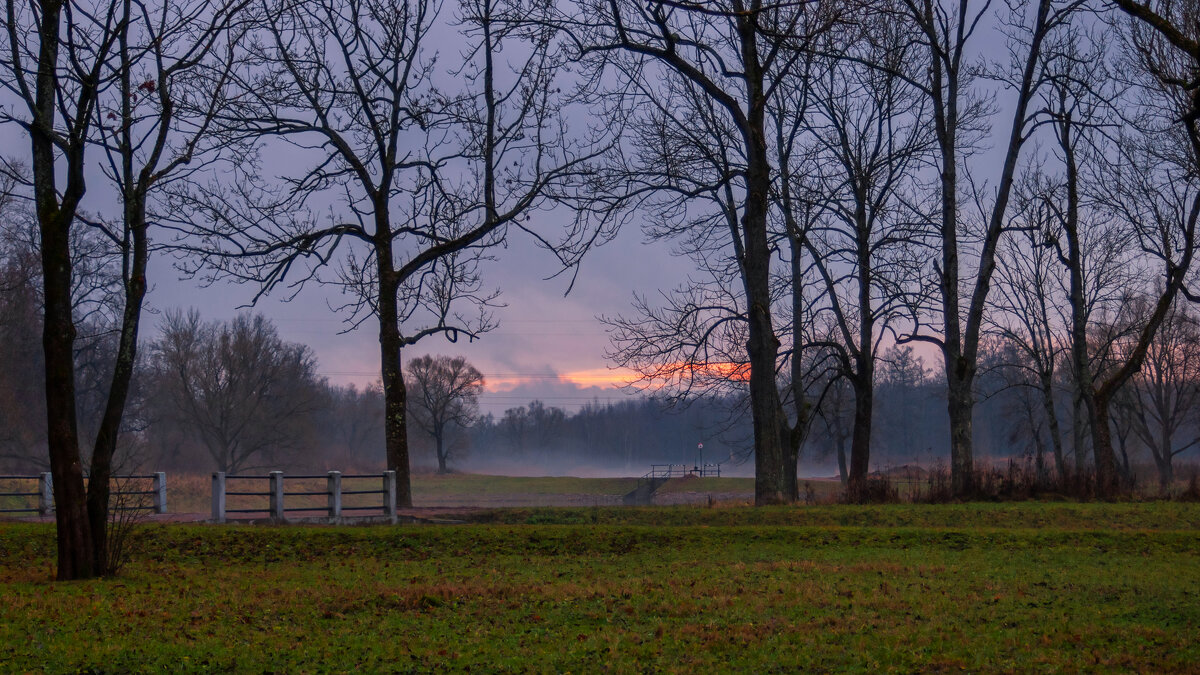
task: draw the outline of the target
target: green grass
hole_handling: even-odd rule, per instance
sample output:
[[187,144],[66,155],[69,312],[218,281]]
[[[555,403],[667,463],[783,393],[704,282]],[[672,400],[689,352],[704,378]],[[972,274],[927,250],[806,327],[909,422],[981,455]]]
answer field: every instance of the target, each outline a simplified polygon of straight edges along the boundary
[[1041,502],[1032,501],[939,505],[847,505],[831,504],[799,507],[705,508],[693,506],[621,508],[516,508],[483,510],[463,516],[479,523],[512,524],[577,524],[685,526],[748,526],[902,528],[1027,529],[1084,531],[1094,530],[1141,531],[1183,530],[1200,531],[1200,504],[1168,501],[1116,503]]
[[481,671],[486,672],[748,672],[893,671],[1200,672],[1200,506],[1183,504],[1044,504],[784,508],[542,509],[484,513],[496,522],[456,526],[342,528],[322,527],[151,526],[142,531],[137,554],[118,579],[66,583],[50,582],[54,530],[46,525],[0,523],[0,671],[201,672]]

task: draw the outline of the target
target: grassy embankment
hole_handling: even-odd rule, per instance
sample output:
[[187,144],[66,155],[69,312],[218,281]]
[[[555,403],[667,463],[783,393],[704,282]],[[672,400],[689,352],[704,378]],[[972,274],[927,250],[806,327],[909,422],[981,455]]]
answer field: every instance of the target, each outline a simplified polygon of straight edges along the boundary
[[443,671],[701,671],[894,670],[1200,672],[1200,505],[1175,503],[1099,504],[1020,504],[790,508],[534,509],[485,512],[471,525],[351,528],[154,525],[146,527],[134,558],[116,580],[51,583],[52,526],[0,523],[0,670],[9,671]]

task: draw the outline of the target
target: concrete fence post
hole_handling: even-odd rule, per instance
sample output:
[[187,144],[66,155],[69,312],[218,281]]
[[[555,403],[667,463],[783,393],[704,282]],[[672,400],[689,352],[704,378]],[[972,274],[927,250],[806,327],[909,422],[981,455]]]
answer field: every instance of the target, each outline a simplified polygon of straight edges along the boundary
[[157,514],[163,514],[167,513],[167,499],[166,476],[165,472],[154,472],[153,485],[154,512]]
[[39,514],[44,516],[54,510],[52,473],[47,472],[40,473],[39,486],[39,499],[38,508]]
[[383,477],[384,489],[384,513],[388,518],[389,522],[393,523],[397,522],[397,515],[396,511],[397,507],[396,472],[393,470],[384,471]]
[[214,472],[212,475],[212,521],[216,523],[224,523],[226,520],[226,474],[223,472]]
[[342,473],[339,471],[328,471],[328,509],[330,518],[340,518],[342,514],[342,504],[341,483]]
[[270,506],[271,518],[278,522],[282,522],[285,520],[283,475],[283,471],[272,471],[269,473],[270,483]]

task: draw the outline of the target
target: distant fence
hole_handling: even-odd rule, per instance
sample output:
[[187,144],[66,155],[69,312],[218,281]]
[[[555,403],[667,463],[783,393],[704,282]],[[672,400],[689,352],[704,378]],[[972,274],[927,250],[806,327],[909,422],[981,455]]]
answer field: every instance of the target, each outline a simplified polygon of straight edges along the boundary
[[[273,471],[266,475],[236,475],[219,472],[212,473],[212,522],[225,523],[230,514],[262,514],[278,522],[287,522],[289,513],[321,514],[331,519],[341,519],[349,512],[377,512],[391,522],[396,522],[396,471],[386,471],[380,474],[343,474],[338,471],[331,471],[326,474],[284,476],[283,471]],[[379,504],[343,506],[343,496],[380,495]],[[326,489],[286,489],[285,480],[310,482],[324,479]],[[325,505],[298,505],[293,501],[291,507],[284,503],[287,497],[298,498],[325,497]],[[232,508],[227,507],[228,497],[251,498],[260,506]],[[378,489],[357,487],[367,480],[380,480]],[[342,481],[350,481],[356,484],[353,489],[344,489]],[[237,489],[230,491],[231,482]],[[262,497],[267,498],[264,505]]]
[[652,464],[649,472],[642,476],[639,480],[643,482],[649,482],[690,476],[707,477],[721,477],[721,464],[705,463],[707,464],[689,466],[685,464]]
[[[49,471],[34,475],[0,475],[0,513],[37,513],[44,516],[54,512],[53,481]],[[110,507],[114,510],[149,511],[164,515],[167,511],[167,489],[165,472],[157,472],[152,474],[140,475],[111,476],[113,488],[110,494],[116,502]],[[131,497],[149,497],[148,503],[131,503]],[[144,486],[144,481],[150,481],[149,489],[135,489]]]

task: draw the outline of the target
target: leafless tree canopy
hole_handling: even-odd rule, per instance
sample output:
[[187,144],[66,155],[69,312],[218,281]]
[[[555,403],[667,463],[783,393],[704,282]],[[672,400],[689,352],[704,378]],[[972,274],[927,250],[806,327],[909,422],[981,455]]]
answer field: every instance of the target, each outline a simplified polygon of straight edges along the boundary
[[162,397],[170,421],[198,437],[218,471],[233,473],[265,468],[294,449],[311,431],[312,415],[320,408],[322,393],[311,350],[302,345],[285,343],[262,315],[241,315],[227,323],[203,322],[196,312],[168,313],[160,340],[153,345],[152,376],[156,395]]
[[446,473],[456,433],[460,439],[462,431],[473,424],[478,416],[478,398],[484,387],[484,377],[477,369],[461,357],[435,356],[426,355],[412,360],[408,366],[408,374],[412,382],[410,405],[413,411],[412,419],[417,426],[434,439],[439,473]]

